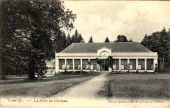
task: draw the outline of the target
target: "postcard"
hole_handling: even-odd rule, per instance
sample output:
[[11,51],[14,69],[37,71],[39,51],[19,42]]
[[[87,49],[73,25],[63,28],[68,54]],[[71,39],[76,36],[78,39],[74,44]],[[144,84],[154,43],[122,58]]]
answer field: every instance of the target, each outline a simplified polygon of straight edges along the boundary
[[12,107],[17,108],[52,108],[56,107],[67,108],[111,108],[115,107],[126,108],[144,108],[148,107],[159,108],[170,108],[170,13],[170,1],[130,1],[74,0],[66,0],[62,1],[54,0],[1,0],[0,3],[0,75],[0,108],[8,108]]

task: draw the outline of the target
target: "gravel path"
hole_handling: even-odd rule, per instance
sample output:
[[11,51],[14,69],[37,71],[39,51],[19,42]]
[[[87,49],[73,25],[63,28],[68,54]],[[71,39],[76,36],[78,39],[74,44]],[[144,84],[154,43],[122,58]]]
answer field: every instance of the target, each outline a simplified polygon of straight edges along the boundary
[[61,92],[54,96],[54,97],[58,97],[71,98],[78,98],[76,97],[83,98],[88,98],[92,99],[99,98],[97,95],[97,91],[104,85],[105,80],[107,80],[106,76],[107,74],[108,73],[104,73],[100,75],[95,77],[90,80],[87,81],[80,84],[67,89],[65,91]]

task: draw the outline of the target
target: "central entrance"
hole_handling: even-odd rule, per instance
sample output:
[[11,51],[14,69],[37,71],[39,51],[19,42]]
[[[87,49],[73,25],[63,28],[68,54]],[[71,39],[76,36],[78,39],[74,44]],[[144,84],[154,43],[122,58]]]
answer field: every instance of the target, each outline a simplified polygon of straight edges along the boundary
[[108,71],[109,69],[109,68],[108,64],[107,59],[101,59],[100,67],[101,71]]
[[108,47],[104,47],[100,49],[99,48],[97,52],[100,57],[99,61],[101,62],[97,63],[100,65],[100,71],[109,71],[110,65],[109,66],[110,62],[109,64],[110,59],[108,58],[111,54],[111,49],[107,48]]

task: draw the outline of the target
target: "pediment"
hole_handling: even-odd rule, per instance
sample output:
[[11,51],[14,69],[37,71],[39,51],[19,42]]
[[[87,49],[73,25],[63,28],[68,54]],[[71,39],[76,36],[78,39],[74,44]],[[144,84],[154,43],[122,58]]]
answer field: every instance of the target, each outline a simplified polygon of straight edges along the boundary
[[104,47],[99,49],[98,48],[97,54],[101,56],[107,56],[111,55],[111,49]]

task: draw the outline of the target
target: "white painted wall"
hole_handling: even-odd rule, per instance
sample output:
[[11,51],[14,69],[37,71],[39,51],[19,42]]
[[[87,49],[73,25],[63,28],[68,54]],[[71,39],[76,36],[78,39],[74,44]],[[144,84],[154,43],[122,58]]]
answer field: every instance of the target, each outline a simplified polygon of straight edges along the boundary
[[[104,47],[102,51],[102,49],[96,53],[56,53],[55,64],[55,69],[57,73],[60,71],[59,68],[59,59],[94,59],[98,58],[101,59],[105,59],[109,56],[107,55],[101,55],[100,56],[101,52],[105,50],[106,51],[107,51]],[[136,52],[124,53],[114,52],[116,53],[111,53],[110,56],[111,56],[115,59],[145,59],[150,58],[154,59],[154,67],[155,69],[155,64],[158,64],[158,56],[156,52]],[[147,71],[150,72],[154,72],[154,70],[149,70],[151,71]],[[144,70],[145,71],[140,71],[142,72],[146,71]],[[98,53],[99,53],[100,53],[99,55]],[[120,64],[119,66],[121,66]]]

